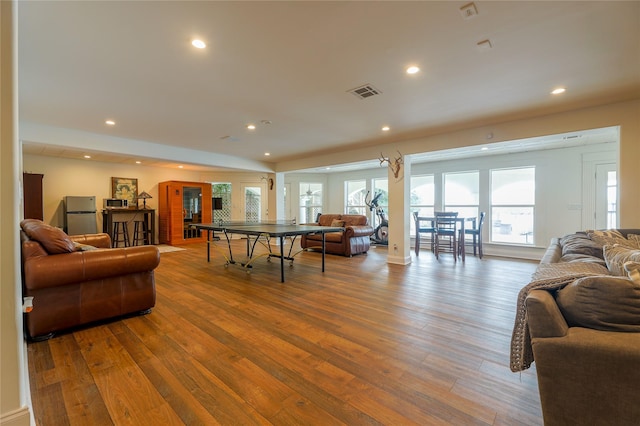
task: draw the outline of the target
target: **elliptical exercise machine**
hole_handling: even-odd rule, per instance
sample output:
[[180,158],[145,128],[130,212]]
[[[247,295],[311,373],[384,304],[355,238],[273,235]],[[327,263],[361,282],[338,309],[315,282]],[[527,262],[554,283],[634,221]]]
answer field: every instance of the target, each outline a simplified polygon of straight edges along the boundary
[[379,202],[378,201],[382,194],[382,192],[378,192],[369,202],[367,200],[370,195],[370,191],[367,191],[367,194],[365,198],[365,204],[369,207],[370,211],[375,210],[378,220],[378,224],[370,238],[373,243],[383,245],[388,245],[388,221],[384,212],[383,208],[379,206]]

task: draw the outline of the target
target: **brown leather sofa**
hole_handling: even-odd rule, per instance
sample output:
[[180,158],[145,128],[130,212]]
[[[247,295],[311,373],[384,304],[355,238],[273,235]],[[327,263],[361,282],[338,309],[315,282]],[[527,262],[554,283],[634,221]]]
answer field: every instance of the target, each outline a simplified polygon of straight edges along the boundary
[[31,311],[25,314],[26,333],[32,340],[42,340],[52,337],[56,332],[93,322],[135,313],[147,313],[155,304],[155,290],[154,269],[159,265],[160,255],[156,246],[144,246],[120,248],[111,248],[111,240],[108,234],[93,234],[69,236],[61,230],[34,219],[26,219],[21,222],[23,297],[33,297]]
[[[325,249],[326,253],[348,256],[367,252],[370,247],[370,237],[374,231],[373,227],[369,225],[367,217],[363,215],[335,214],[321,214],[314,225],[325,226],[337,226],[344,227],[344,231],[340,232],[325,233]],[[312,235],[304,235],[301,239],[301,247],[305,249],[321,248],[322,240],[322,235],[318,234]]]

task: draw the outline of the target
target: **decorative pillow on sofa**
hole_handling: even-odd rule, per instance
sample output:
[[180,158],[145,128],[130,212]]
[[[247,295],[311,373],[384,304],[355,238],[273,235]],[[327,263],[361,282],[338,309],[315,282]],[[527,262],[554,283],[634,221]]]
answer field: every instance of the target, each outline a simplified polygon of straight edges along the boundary
[[585,232],[577,232],[575,233],[566,235],[560,239],[560,244],[562,248],[562,256],[575,255],[584,255],[597,257],[601,259],[603,258],[602,245],[597,242],[592,240]]
[[629,278],[637,284],[640,285],[640,263],[631,261],[628,261],[623,265],[625,270],[626,271]]
[[557,292],[556,301],[569,326],[576,326],[608,331],[640,332],[640,284],[624,277],[598,276],[593,276],[578,279]]
[[340,220],[334,219],[331,223],[330,227],[343,227],[345,226],[345,222],[344,220]]
[[97,247],[86,244],[84,244],[74,241],[75,251],[88,251],[95,250],[99,249]]
[[39,220],[33,219],[25,219],[20,224],[21,227],[30,239],[37,241],[42,245],[49,254],[57,254],[74,252],[76,250],[75,245],[68,235],[60,229],[49,225]]
[[625,262],[629,261],[640,262],[640,250],[633,249],[619,245],[605,245],[603,248],[605,262],[609,270],[613,275],[626,276],[627,274],[624,268]]
[[628,239],[621,233],[618,230],[613,229],[609,230],[593,230],[587,231],[589,238],[602,246],[619,244],[631,248],[640,249],[640,246],[638,246],[637,241]]
[[640,235],[636,234],[627,234],[627,238],[635,247],[640,248]]

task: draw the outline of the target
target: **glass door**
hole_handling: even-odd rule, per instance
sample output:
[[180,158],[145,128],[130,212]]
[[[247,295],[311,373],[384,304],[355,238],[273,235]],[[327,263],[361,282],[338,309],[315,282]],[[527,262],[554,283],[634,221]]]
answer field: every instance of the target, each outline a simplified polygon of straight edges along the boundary
[[251,222],[259,222],[267,219],[267,199],[263,195],[266,191],[265,184],[255,184],[253,185],[243,185],[243,198],[242,217],[244,221]]
[[184,229],[184,238],[186,239],[199,237],[199,232],[190,226],[193,224],[198,223],[202,223],[202,193],[201,188],[185,186],[183,189],[183,207]]

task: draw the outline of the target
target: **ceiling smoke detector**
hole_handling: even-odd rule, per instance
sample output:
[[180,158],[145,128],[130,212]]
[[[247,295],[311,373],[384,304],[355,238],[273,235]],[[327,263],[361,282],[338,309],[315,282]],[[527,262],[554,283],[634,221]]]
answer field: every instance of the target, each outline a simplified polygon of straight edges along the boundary
[[382,92],[371,85],[367,84],[347,91],[350,93],[361,99],[365,99],[373,96],[381,94]]

